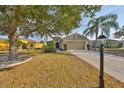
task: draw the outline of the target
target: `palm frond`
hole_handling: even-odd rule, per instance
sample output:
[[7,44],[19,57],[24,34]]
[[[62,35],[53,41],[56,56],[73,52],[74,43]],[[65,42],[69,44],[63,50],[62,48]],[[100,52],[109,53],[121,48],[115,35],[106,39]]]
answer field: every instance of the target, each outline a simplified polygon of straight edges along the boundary
[[118,16],[115,14],[107,14],[109,15],[102,16],[98,18],[100,21],[100,23],[108,21],[116,21],[116,20]]
[[94,24],[95,24],[95,20],[91,19],[93,20],[91,20],[88,22],[88,26],[90,26]]
[[101,26],[103,26],[103,27],[108,25],[108,27],[113,28],[116,30],[119,28],[119,25],[117,21],[113,22],[114,21],[107,21],[109,22],[102,23]]
[[86,37],[88,36],[93,37],[94,33],[96,33],[96,27],[94,26],[87,28],[83,31],[83,35]]
[[102,29],[107,36],[109,37],[110,35],[110,26],[108,25],[104,25],[104,28]]
[[85,35],[89,30],[89,28],[86,28],[83,32],[84,37]]

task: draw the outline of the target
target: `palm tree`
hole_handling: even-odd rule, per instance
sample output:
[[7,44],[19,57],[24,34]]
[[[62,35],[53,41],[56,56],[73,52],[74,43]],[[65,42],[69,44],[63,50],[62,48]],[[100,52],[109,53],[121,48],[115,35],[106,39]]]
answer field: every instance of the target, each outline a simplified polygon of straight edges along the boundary
[[95,49],[96,51],[96,47],[98,35],[98,34],[100,30],[102,34],[103,33],[107,36],[109,37],[110,35],[110,29],[113,28],[117,30],[119,26],[117,21],[116,18],[117,20],[117,15],[115,14],[107,14],[109,15],[102,16],[95,18],[94,18],[88,22],[88,28],[85,29],[83,33],[83,35],[87,37],[88,36],[92,37],[95,36]]

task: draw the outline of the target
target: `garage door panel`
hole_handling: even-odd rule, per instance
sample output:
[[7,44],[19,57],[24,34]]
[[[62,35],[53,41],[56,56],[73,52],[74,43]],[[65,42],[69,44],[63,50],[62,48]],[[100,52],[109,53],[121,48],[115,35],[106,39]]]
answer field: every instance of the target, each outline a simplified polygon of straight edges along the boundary
[[67,44],[67,49],[70,50],[84,50],[85,48],[85,42],[81,42],[77,41],[79,42],[73,41],[69,41]]

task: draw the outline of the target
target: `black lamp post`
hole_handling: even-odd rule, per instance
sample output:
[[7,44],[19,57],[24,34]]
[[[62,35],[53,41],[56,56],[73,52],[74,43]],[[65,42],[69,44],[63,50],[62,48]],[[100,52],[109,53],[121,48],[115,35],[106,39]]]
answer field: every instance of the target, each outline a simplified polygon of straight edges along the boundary
[[99,36],[98,39],[100,42],[100,70],[99,83],[99,88],[104,88],[104,43],[106,38],[105,34],[104,36],[102,32],[102,35]]

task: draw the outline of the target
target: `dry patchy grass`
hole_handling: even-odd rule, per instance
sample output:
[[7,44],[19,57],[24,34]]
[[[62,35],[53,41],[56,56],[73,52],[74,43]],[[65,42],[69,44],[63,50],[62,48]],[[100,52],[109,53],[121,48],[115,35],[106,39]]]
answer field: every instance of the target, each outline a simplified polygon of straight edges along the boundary
[[21,49],[23,50],[18,50],[19,55],[20,54],[31,55],[32,55],[32,56],[37,54],[41,54],[43,51],[40,49]]
[[[81,60],[70,54],[39,54],[35,56],[34,56],[32,60],[31,61],[21,65],[17,66],[13,68],[8,69],[1,71],[0,72],[0,87],[72,87],[84,87],[98,87],[99,84],[98,79],[98,69],[88,64]],[[124,87],[124,84],[106,74],[105,77],[106,77],[105,86],[108,87]]]

